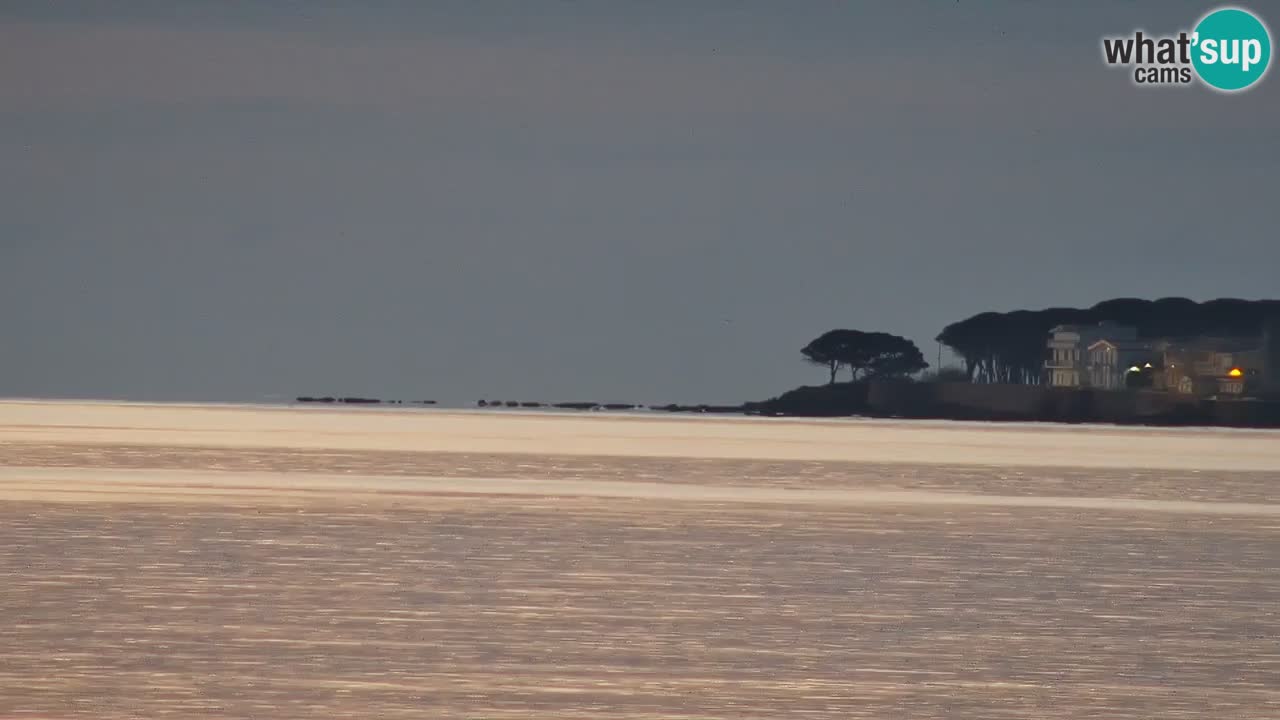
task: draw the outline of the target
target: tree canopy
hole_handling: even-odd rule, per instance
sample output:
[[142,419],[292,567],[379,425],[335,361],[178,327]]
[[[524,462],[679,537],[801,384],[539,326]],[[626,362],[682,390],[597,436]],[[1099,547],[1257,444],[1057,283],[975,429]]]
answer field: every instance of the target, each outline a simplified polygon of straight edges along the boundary
[[1048,337],[1053,327],[1066,324],[1092,325],[1107,322],[1135,327],[1141,339],[1192,337],[1204,335],[1236,336],[1259,334],[1267,318],[1280,317],[1280,300],[1251,301],[1235,299],[1220,299],[1199,303],[1186,298],[1170,297],[1152,301],[1136,298],[1119,298],[1101,302],[1087,309],[1053,308],[1037,311],[1019,310],[1007,313],[984,312],[949,325],[935,338],[963,359],[968,378],[975,382],[1036,384],[1040,382]]
[[826,332],[800,350],[806,361],[828,368],[830,383],[834,384],[841,368],[849,367],[851,380],[876,376],[900,376],[912,374],[928,367],[919,348],[911,341],[903,337],[881,332],[868,332],[846,329],[837,329]]

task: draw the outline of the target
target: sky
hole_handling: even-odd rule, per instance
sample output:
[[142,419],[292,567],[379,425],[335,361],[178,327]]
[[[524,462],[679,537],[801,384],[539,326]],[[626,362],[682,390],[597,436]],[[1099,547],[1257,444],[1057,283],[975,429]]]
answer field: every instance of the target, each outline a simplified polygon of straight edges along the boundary
[[934,363],[941,327],[981,311],[1091,304],[1110,297],[1275,298],[1280,255],[1275,177],[1280,167],[1280,103],[1275,69],[1250,91],[1226,96],[1201,87],[1135,88],[1127,71],[1102,64],[1101,36],[1186,30],[1213,5],[1155,0],[1063,3],[950,1],[841,2],[536,0],[431,2],[111,0],[89,3],[5,0],[0,18],[0,396],[269,402],[309,393],[468,402],[479,399],[622,402],[738,402],[824,381],[824,370],[802,362],[799,349],[826,329],[845,327],[908,335]]

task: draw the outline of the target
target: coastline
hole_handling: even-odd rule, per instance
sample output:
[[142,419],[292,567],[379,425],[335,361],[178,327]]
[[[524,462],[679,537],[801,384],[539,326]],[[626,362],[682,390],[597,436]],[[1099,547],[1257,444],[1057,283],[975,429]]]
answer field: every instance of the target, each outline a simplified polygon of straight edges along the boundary
[[954,423],[1102,428],[1113,427],[1200,430],[1280,430],[1280,399],[1222,399],[1189,397],[1166,392],[1051,388],[1045,386],[875,380],[852,383],[799,387],[769,399],[732,405],[680,404],[651,405],[632,403],[482,401],[455,405],[433,401],[403,401],[368,398],[300,397],[293,400],[253,401],[153,401],[128,399],[0,397],[0,404],[51,406],[59,405],[225,409],[252,408],[281,411],[304,409],[313,412],[355,412],[381,414],[468,414],[510,416],[597,417],[647,419],[757,419],[767,421],[890,421]]

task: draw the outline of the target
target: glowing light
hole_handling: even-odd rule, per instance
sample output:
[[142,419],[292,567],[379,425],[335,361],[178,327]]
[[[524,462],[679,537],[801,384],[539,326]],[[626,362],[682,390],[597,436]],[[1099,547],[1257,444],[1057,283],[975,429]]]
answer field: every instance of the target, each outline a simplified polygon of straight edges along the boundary
[[1143,366],[1148,369],[1149,369],[1153,367],[1151,363],[1149,362],[1148,362]]
[[1239,368],[1233,368],[1227,373],[1229,377],[1237,378],[1243,376],[1243,371]]
[[1129,367],[1128,372],[1140,372],[1141,370],[1142,369],[1135,365],[1133,366]]

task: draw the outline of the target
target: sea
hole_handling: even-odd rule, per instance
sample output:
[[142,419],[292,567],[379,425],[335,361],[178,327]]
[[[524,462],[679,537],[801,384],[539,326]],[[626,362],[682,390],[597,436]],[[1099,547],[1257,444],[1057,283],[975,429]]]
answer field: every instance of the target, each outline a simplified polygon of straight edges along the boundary
[[826,421],[552,413],[3,401],[0,412],[0,718],[648,718],[1280,718],[1280,432],[851,420]]

